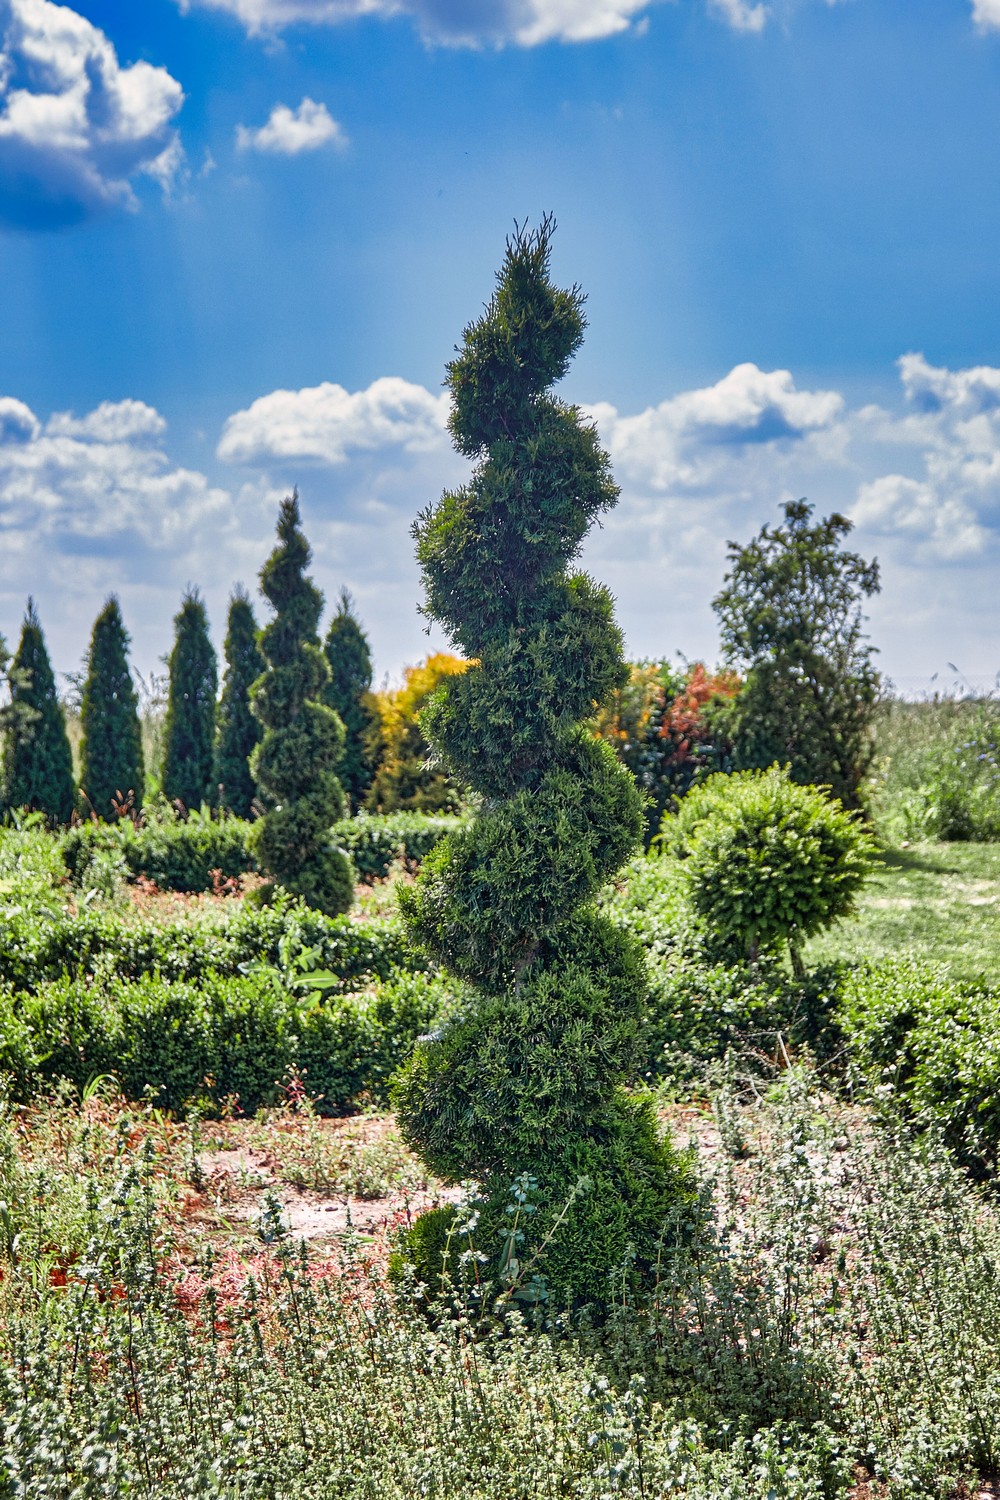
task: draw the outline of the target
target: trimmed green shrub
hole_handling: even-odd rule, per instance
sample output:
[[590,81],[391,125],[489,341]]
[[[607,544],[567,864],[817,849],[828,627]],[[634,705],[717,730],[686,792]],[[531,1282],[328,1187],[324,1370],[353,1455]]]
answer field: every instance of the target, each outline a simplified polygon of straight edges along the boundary
[[131,980],[155,970],[169,980],[195,980],[212,971],[231,976],[261,963],[283,971],[315,969],[334,976],[326,988],[347,991],[371,980],[385,980],[399,970],[426,970],[426,961],[414,955],[398,922],[358,923],[345,918],[329,919],[293,904],[258,908],[242,904],[224,920],[188,920],[172,923],[124,922],[86,908],[78,916],[42,914],[23,909],[13,913],[0,911],[0,981],[22,991],[63,976],[81,977],[110,972]]
[[342,753],[345,729],[336,714],[322,700],[330,674],[317,634],[323,596],[305,575],[311,552],[301,529],[297,493],[282,501],[277,528],[278,545],[261,571],[261,589],[275,609],[275,617],[261,632],[259,644],[268,666],[252,691],[252,709],[266,731],[252,755],[251,770],[267,812],[252,830],[251,847],[262,869],[284,888],[330,916],[347,911],[353,902],[354,882],[350,862],[331,840],[329,829],[343,811],[343,791],[334,770]]
[[152,1097],[159,1106],[181,1114],[192,1106],[210,1110],[235,1106],[247,1114],[276,1101],[290,1068],[300,1073],[321,1114],[339,1114],[352,1107],[361,1095],[384,1100],[387,1078],[418,1035],[456,1002],[445,982],[423,975],[400,975],[371,990],[309,999],[276,983],[273,974],[223,975],[209,970],[195,982],[146,973],[132,978],[104,975],[96,980],[63,977],[22,995],[0,992],[0,1069],[13,1096],[27,1100],[42,1082],[65,1078],[81,1090],[97,1075],[114,1075],[129,1098]]
[[218,682],[216,654],[211,642],[205,605],[195,591],[184,595],[181,608],[174,621],[175,639],[169,659],[169,689],[164,731],[164,758],[162,774],[162,789],[165,797],[189,810],[197,809],[211,797],[215,704]]
[[[86,890],[92,861],[110,855],[121,859],[128,876],[149,878],[161,889],[195,893],[212,889],[216,870],[223,878],[236,877],[256,868],[250,850],[250,823],[231,817],[211,818],[194,813],[182,821],[172,816],[152,817],[137,829],[127,820],[113,826],[87,822],[67,831],[59,841],[65,865],[75,884]],[[360,880],[385,878],[397,857],[411,864],[419,863],[444,835],[462,825],[456,817],[401,813],[382,816],[365,814],[333,824],[331,842],[349,855]]]
[[737,941],[751,961],[787,943],[795,973],[802,974],[799,950],[804,940],[854,910],[855,899],[877,862],[875,842],[857,820],[820,789],[793,783],[786,768],[772,767],[768,770],[715,775],[689,792],[676,813],[663,820],[662,845],[682,858],[685,887],[690,906],[718,935]]
[[[440,964],[470,985],[471,998],[451,1024],[421,1041],[393,1087],[401,1131],[432,1169],[453,1182],[474,1176],[480,1184],[479,1247],[514,1291],[521,1233],[509,1217],[512,1183],[525,1184],[535,1242],[546,1244],[542,1276],[559,1297],[606,1306],[612,1273],[629,1258],[639,1279],[653,1267],[667,1216],[692,1191],[686,1163],[660,1134],[652,1104],[623,1090],[635,1076],[646,977],[642,949],[593,908],[598,893],[642,840],[643,802],[633,778],[583,724],[626,673],[609,592],[568,568],[590,525],[618,496],[594,428],[550,393],[583,339],[582,296],[553,286],[549,273],[550,220],[535,235],[519,229],[509,243],[493,299],[448,367],[452,434],[459,451],[478,462],[470,482],[421,516],[414,528],[430,614],[444,625],[470,665],[441,684],[422,716],[422,726],[451,774],[483,798],[484,811],[428,854],[416,884],[399,895],[408,930]],[[418,1230],[408,1243],[420,1276],[433,1284],[441,1269],[422,1258],[441,1238]],[[538,1281],[513,1294],[538,1298]]]
[[144,790],[144,769],[138,701],[127,661],[129,639],[123,623],[117,598],[111,596],[95,622],[87,660],[87,670],[81,706],[81,794],[85,809],[108,821],[119,814],[115,811],[131,798],[134,809],[142,805]]
[[349,854],[358,877],[363,880],[384,879],[395,860],[400,857],[409,864],[421,862],[446,834],[454,831],[462,824],[460,818],[409,812],[382,815],[362,813],[353,818],[342,820],[333,826],[333,840]]
[[249,758],[261,739],[262,727],[250,707],[250,689],[267,666],[257,644],[257,628],[250,600],[244,589],[238,586],[234,591],[230,603],[224,649],[226,665],[222,692],[216,712],[216,733],[212,779],[212,800],[238,818],[250,818],[257,787],[250,770]]
[[845,973],[840,1017],[857,1073],[888,1092],[888,1100],[918,1127],[937,1126],[958,1160],[977,1176],[995,1175],[1000,1164],[1000,994],[990,989],[960,989],[944,969],[903,961],[862,964]]
[[65,865],[74,883],[86,890],[89,871],[95,859],[109,854],[120,856],[130,877],[146,877],[161,889],[182,892],[211,891],[216,871],[224,878],[238,877],[254,868],[248,849],[250,824],[234,818],[211,819],[194,813],[182,821],[170,816],[152,819],[136,829],[128,820],[113,826],[85,822],[63,835],[61,845]]
[[2,775],[0,779],[0,810],[26,809],[42,813],[50,825],[67,824],[73,813],[76,796],[71,752],[63,709],[58,699],[54,676],[34,602],[29,599],[19,645],[10,667],[10,701],[1,714],[4,732]]

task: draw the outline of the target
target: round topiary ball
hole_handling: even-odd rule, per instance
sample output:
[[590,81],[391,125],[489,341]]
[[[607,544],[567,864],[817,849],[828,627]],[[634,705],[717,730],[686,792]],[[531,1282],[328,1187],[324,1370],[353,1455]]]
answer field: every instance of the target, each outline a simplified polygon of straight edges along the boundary
[[792,782],[788,769],[775,765],[766,770],[714,775],[688,793],[676,814],[668,814],[661,827],[661,847],[682,859],[687,899],[693,909],[719,937],[737,941],[752,961],[787,942],[794,972],[801,976],[800,946],[809,937],[851,912],[865,880],[878,864],[876,844],[856,815],[848,812],[822,788]]

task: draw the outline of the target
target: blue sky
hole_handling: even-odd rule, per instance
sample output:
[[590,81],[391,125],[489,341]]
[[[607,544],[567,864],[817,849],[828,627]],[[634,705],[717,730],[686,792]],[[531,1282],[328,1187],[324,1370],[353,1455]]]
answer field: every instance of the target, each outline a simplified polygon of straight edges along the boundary
[[996,603],[1000,518],[1000,0],[186,0],[0,0],[0,631],[15,637],[27,593],[35,595],[58,669],[75,668],[106,593],[119,592],[141,671],[158,666],[184,586],[201,586],[220,637],[231,583],[252,582],[269,546],[278,497],[297,482],[319,582],[331,603],[346,584],[372,637],[378,672],[394,675],[442,639],[422,634],[408,528],[414,513],[465,472],[443,435],[442,367],[487,295],[512,221],[556,213],[555,272],[588,291],[590,330],[565,391],[594,415],[614,460],[623,502],[586,549],[585,564],[613,588],[632,655],[716,655],[711,599],[724,574],[726,538],[745,540],[798,494],[855,518],[854,546],[881,559],[885,588],[871,609],[871,632],[889,676],[914,691],[951,662],[984,683],[1000,669]]

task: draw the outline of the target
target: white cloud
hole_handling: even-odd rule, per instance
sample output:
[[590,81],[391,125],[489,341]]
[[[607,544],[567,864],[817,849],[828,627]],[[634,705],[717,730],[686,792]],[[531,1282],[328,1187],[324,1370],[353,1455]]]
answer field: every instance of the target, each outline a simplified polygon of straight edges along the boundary
[[423,387],[396,377],[381,377],[364,390],[352,393],[332,382],[296,391],[279,390],[258,399],[247,409],[233,414],[226,422],[218,448],[218,457],[229,462],[270,466],[291,461],[341,465],[350,454],[399,446],[412,453],[445,447],[445,428],[449,398],[432,394]]
[[139,172],[151,173],[166,187],[181,163],[180,146],[169,125],[184,101],[181,86],[166,70],[142,61],[123,67],[106,35],[71,8],[46,0],[4,0],[0,17],[0,222],[30,228],[63,226],[117,206],[136,206],[130,178]]
[[984,30],[995,29],[1000,29],[1000,0],[972,0],[972,16],[974,23]]
[[858,526],[877,536],[906,538],[918,543],[918,555],[926,562],[974,557],[982,553],[989,539],[986,529],[978,523],[971,508],[960,498],[942,496],[933,483],[910,478],[897,474],[888,474],[860,486],[857,501],[852,510],[852,518]]
[[239,124],[236,133],[237,145],[241,150],[251,149],[267,153],[293,155],[330,145],[342,148],[347,145],[347,139],[340,125],[330,114],[326,106],[305,96],[295,111],[281,103],[274,107],[265,125],[255,129]]
[[764,29],[770,13],[767,7],[760,3],[749,3],[749,0],[709,0],[710,9],[731,26],[734,30],[751,33],[758,33]]
[[115,403],[105,402],[84,417],[79,419],[67,412],[54,414],[46,425],[46,432],[51,436],[71,437],[111,444],[158,438],[166,432],[166,423],[157,411],[141,401],[128,399]]
[[[469,474],[446,437],[447,396],[394,376],[353,392],[333,383],[264,395],[226,421],[218,457],[246,468],[238,483],[221,485],[170,458],[164,418],[141,400],[104,403],[88,414],[57,413],[44,421],[16,396],[0,397],[0,629],[12,635],[28,592],[35,594],[60,667],[76,666],[91,622],[110,588],[120,593],[139,665],[146,672],[170,646],[170,622],[185,584],[202,587],[220,638],[228,589],[237,578],[252,583],[272,544],[277,500],[298,483],[316,580],[331,604],[344,584],[354,592],[382,673],[444,643],[439,633],[426,639],[416,609],[420,592],[409,529],[415,514]],[[710,386],[676,393],[641,412],[620,413],[608,403],[591,406],[622,487],[621,503],[587,541],[582,563],[612,588],[631,654],[716,655],[718,639],[710,602],[726,573],[726,540],[748,541],[789,500],[805,495],[822,515],[838,509],[857,523],[851,546],[881,561],[885,589],[872,606],[871,633],[890,676],[929,675],[950,659],[974,676],[992,677],[999,647],[982,622],[995,618],[996,569],[1000,543],[1000,412],[987,401],[1000,370],[946,370],[914,354],[900,363],[899,400],[882,406],[847,407],[837,390],[799,388],[791,373],[741,364]]]
[[26,404],[14,398],[4,397],[0,399],[0,444],[24,443],[33,440],[41,432],[41,427],[35,415]]
[[921,353],[908,353],[897,362],[907,399],[923,412],[938,412],[947,408],[964,416],[996,412],[1000,407],[1000,368],[981,366],[955,371],[930,365]]
[[747,462],[744,451],[750,446],[779,444],[830,427],[842,413],[843,398],[834,391],[798,391],[789,371],[762,371],[753,363],[738,365],[715,385],[682,393],[636,415],[621,417],[610,406],[593,410],[617,465],[632,478],[659,490],[675,489],[692,490],[712,483],[721,463],[731,462],[724,450],[741,449],[740,463]]
[[407,18],[414,22],[426,40],[447,45],[469,46],[514,44],[527,47],[550,41],[583,42],[601,39],[627,30],[633,21],[662,0],[179,0],[182,11],[198,6],[228,13],[237,18],[251,34],[269,34],[296,24],[331,25],[369,17],[385,20]]

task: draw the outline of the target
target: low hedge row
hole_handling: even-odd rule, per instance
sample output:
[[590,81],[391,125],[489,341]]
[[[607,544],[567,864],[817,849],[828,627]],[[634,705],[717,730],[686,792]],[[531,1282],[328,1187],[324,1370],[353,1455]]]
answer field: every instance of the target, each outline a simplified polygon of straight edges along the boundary
[[358,878],[365,881],[384,878],[397,858],[402,857],[407,863],[419,863],[445,834],[461,826],[463,820],[456,816],[401,812],[393,814],[379,815],[362,813],[334,824],[332,832],[333,840],[350,855]]
[[995,1176],[1000,1162],[1000,993],[994,990],[959,987],[942,968],[903,961],[868,963],[844,971],[839,1016],[856,1075],[890,1107],[918,1126],[940,1129],[955,1157],[977,1177]]
[[[109,867],[130,879],[145,877],[162,889],[188,893],[211,890],[217,877],[235,878],[256,868],[248,849],[249,822],[227,817],[216,819],[195,814],[186,820],[155,817],[137,829],[128,819],[114,824],[88,822],[70,830],[61,837],[62,858],[72,881],[81,888],[106,882]],[[400,813],[383,816],[362,814],[332,825],[331,840],[351,856],[358,878],[368,880],[385,877],[398,856],[419,863],[440,838],[461,821],[454,817],[433,817],[417,813]]]
[[363,992],[302,1000],[264,973],[236,977],[207,972],[194,983],[148,975],[132,981],[109,975],[97,980],[65,978],[42,986],[33,995],[0,990],[0,1067],[15,1098],[27,1100],[54,1079],[67,1079],[81,1089],[101,1074],[115,1077],[129,1098],[151,1097],[157,1105],[180,1114],[194,1106],[210,1112],[231,1103],[247,1114],[279,1099],[282,1081],[294,1067],[322,1113],[339,1114],[350,1108],[362,1094],[381,1101],[387,1080],[422,1031],[455,1002],[444,980],[420,974],[403,974]]
[[386,980],[399,970],[423,970],[428,966],[408,948],[400,925],[393,921],[359,923],[347,917],[329,918],[293,904],[254,907],[241,904],[221,916],[163,924],[140,920],[126,922],[114,915],[86,909],[76,916],[33,914],[24,909],[0,915],[0,982],[16,990],[28,990],[66,976],[73,979],[112,972],[124,980],[134,980],[155,971],[168,981],[194,981],[210,973],[235,977],[257,962],[288,969],[323,969],[337,977],[336,989],[348,990],[370,979]]
[[239,819],[193,816],[185,821],[172,818],[155,818],[137,829],[128,819],[113,823],[87,822],[67,831],[61,838],[62,858],[73,882],[84,889],[92,882],[103,883],[109,863],[128,878],[146,877],[162,889],[188,893],[212,890],[215,870],[224,878],[238,877],[254,868],[246,842],[251,823]]

